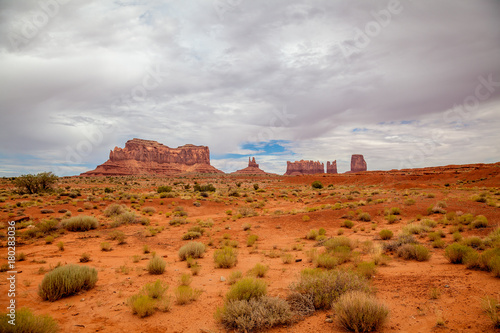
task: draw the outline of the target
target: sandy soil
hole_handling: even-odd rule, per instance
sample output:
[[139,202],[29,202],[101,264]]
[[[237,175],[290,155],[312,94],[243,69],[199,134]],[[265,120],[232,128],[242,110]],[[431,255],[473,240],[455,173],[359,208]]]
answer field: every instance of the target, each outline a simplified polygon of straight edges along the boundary
[[[230,287],[221,277],[227,278],[232,271],[240,270],[244,274],[258,262],[271,267],[264,279],[270,295],[284,297],[302,269],[314,267],[305,253],[316,246],[316,242],[304,239],[310,229],[324,228],[328,237],[337,236],[340,229],[344,230],[343,235],[359,241],[360,260],[370,261],[372,245],[383,243],[377,233],[384,228],[393,230],[395,235],[408,223],[417,219],[419,214],[437,221],[443,218],[442,214],[427,215],[427,208],[441,201],[446,202],[448,212],[460,212],[486,216],[490,225],[483,229],[464,229],[463,237],[474,235],[484,237],[500,225],[500,163],[494,164],[352,174],[286,177],[282,176],[196,176],[185,178],[126,177],[90,178],[71,177],[60,179],[59,188],[67,192],[79,191],[81,195],[75,198],[53,195],[24,197],[11,194],[12,184],[7,180],[1,181],[0,225],[5,225],[9,220],[26,216],[35,224],[50,217],[64,218],[65,213],[57,213],[64,208],[75,216],[82,214],[96,216],[102,224],[98,229],[86,232],[67,232],[57,237],[52,244],[46,244],[44,237],[35,239],[18,238],[17,251],[27,254],[26,260],[17,263],[17,306],[27,306],[37,314],[50,314],[59,324],[62,332],[222,332],[226,330],[214,320],[214,314]],[[432,256],[428,262],[406,261],[392,254],[387,266],[378,266],[371,282],[378,298],[390,308],[390,317],[383,332],[490,332],[494,330],[490,321],[481,309],[480,300],[484,296],[500,297],[500,280],[487,272],[466,269],[464,265],[452,265],[444,256],[444,249],[432,248],[430,240],[424,235],[418,241],[430,249]],[[37,292],[44,273],[59,264],[78,264],[82,252],[88,252],[93,260],[85,264],[97,268],[99,281],[92,290],[52,302],[42,301]],[[184,243],[181,236],[199,220],[213,219],[214,225],[198,240],[207,244],[211,238],[213,243],[199,262],[202,266],[200,274],[194,277],[191,286],[203,290],[198,300],[186,305],[177,305],[173,296],[181,275],[190,271],[185,262],[179,260],[177,252]],[[142,319],[133,314],[126,301],[146,284],[159,278],[170,285],[168,292],[173,297],[171,310]],[[143,207],[154,207],[157,211],[149,217],[151,227],[165,229],[148,238],[145,225],[123,225],[115,229],[109,226],[113,219],[103,216],[103,210],[112,203],[122,203],[140,215]],[[343,332],[335,323],[324,322],[332,315],[332,311],[321,311],[291,326],[273,328],[270,332]],[[214,269],[213,253],[225,235],[239,242],[237,266],[230,269]],[[212,183],[218,190],[207,198],[199,197],[190,189],[185,191],[182,184],[174,185],[175,198],[159,198],[154,192],[159,185],[181,182],[192,185],[196,181],[203,184]],[[167,270],[161,276],[150,275],[145,268],[151,255],[142,252],[145,244],[167,261]],[[346,214],[357,209],[370,213],[372,222],[355,221],[352,229],[340,228]],[[171,218],[164,215],[181,205],[187,213],[189,224],[175,227],[168,224]],[[4,312],[7,305],[7,272],[0,274],[0,312]],[[398,206],[401,210],[401,221],[389,225],[384,217],[384,209]],[[254,208],[257,216],[233,219],[240,209],[255,203],[262,203],[263,207]],[[280,257],[272,258],[268,255],[273,249],[277,253],[286,252],[303,261],[285,265]],[[106,239],[112,230],[122,230],[127,237],[124,245]],[[438,224],[434,229],[444,230],[446,245],[453,242],[450,232],[451,225]],[[362,206],[335,210],[330,208],[337,203],[355,203],[364,202]],[[257,248],[246,247],[246,240],[249,233],[258,235]],[[490,203],[474,202],[471,196],[486,192]],[[0,264],[6,263],[5,237],[1,237]],[[107,252],[100,251],[100,243],[110,241],[114,250]],[[309,184],[318,179],[326,188],[314,191]],[[35,206],[17,207],[16,203],[39,199]],[[430,288],[438,288],[442,295],[437,299],[430,299]],[[242,195],[238,198],[227,197],[227,188],[235,189]],[[120,196],[121,192],[137,195],[136,203]],[[52,209],[55,213],[41,214],[41,209]],[[62,240],[65,251],[60,251],[56,245]],[[131,259],[136,254],[143,259],[136,263]],[[302,250],[291,250],[296,244],[302,244]],[[411,205],[404,204],[409,197],[416,202]],[[263,191],[255,191],[253,186],[256,182]],[[249,231],[242,230],[245,224],[252,225]],[[105,193],[104,188],[112,189],[113,193]],[[202,204],[199,208],[194,205],[195,200]],[[436,326],[441,319],[445,325]],[[356,265],[351,261],[345,267]],[[230,217],[226,210],[233,210]],[[310,219],[303,221],[306,214]],[[5,235],[5,227],[0,234]]]

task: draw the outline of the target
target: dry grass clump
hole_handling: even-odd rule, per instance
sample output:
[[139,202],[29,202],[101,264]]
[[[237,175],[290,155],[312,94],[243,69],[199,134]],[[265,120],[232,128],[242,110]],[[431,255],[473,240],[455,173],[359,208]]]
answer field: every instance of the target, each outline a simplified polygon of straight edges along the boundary
[[402,259],[408,260],[427,261],[431,257],[431,253],[429,251],[425,246],[416,244],[405,244],[398,248],[397,253],[398,256],[404,258]]
[[291,292],[287,297],[287,301],[290,307],[290,309],[294,314],[300,318],[306,317],[314,314],[315,310],[313,296],[310,294],[303,294],[296,292]]
[[180,259],[185,260],[190,257],[191,258],[201,258],[203,255],[206,249],[206,247],[203,243],[199,242],[189,242],[181,247],[179,250],[178,254]]
[[234,300],[249,300],[253,298],[259,298],[267,294],[267,286],[265,282],[254,278],[249,277],[240,280],[233,285],[230,289],[226,296],[227,301]]
[[234,248],[230,247],[225,247],[223,248],[215,251],[214,253],[214,257],[215,267],[218,268],[230,268],[236,265],[237,261],[237,252]]
[[166,263],[161,257],[155,256],[149,262],[147,266],[147,269],[150,274],[159,275],[164,273],[166,267]]
[[326,250],[328,251],[332,251],[336,248],[341,247],[348,247],[352,250],[356,247],[355,243],[350,239],[344,236],[340,236],[338,237],[334,237],[326,241],[321,245],[325,246]]
[[491,320],[493,324],[494,327],[498,329],[500,328],[500,304],[496,299],[489,297],[484,297],[486,298],[481,299],[481,305],[483,310]]
[[201,290],[195,289],[188,285],[180,285],[180,287],[179,285],[175,291],[176,303],[176,304],[180,305],[184,305],[194,301],[198,298],[201,293]]
[[321,267],[327,269],[334,269],[340,262],[339,258],[336,257],[327,252],[326,252],[319,255],[315,258],[315,262],[317,267]]
[[135,314],[142,318],[152,315],[156,310],[159,310],[165,312],[170,310],[170,296],[163,296],[168,289],[170,287],[160,280],[159,279],[154,282],[146,284],[142,289],[140,293],[132,296],[128,300],[128,304],[131,308],[134,315]]
[[248,332],[260,330],[273,327],[279,325],[283,325],[291,323],[293,318],[293,314],[288,303],[280,298],[265,297],[255,298],[248,300],[231,300],[226,302],[223,307],[218,309],[216,315],[217,320],[221,322],[227,329],[233,329],[244,332]]
[[126,212],[126,208],[122,205],[118,204],[115,203],[108,206],[103,212],[103,214],[107,217],[114,217],[122,214]]
[[380,236],[382,240],[388,240],[392,238],[393,237],[393,233],[392,231],[387,229],[384,229],[379,232],[379,236]]
[[389,312],[386,306],[379,303],[375,298],[360,291],[349,291],[340,296],[339,300],[334,306],[334,310],[338,324],[347,330],[357,332],[370,332],[379,329],[386,321]]
[[30,309],[26,308],[22,308],[16,311],[15,324],[14,326],[7,322],[12,319],[6,315],[8,314],[0,314],[0,332],[23,333],[27,332],[32,333],[55,333],[59,331],[58,324],[51,316],[47,315],[42,315],[38,316],[33,313]]
[[71,231],[86,231],[97,228],[99,224],[96,218],[92,216],[79,215],[74,217],[69,218],[62,221],[62,225],[66,230]]
[[302,294],[308,294],[312,296],[315,309],[329,309],[334,301],[335,301],[344,293],[348,291],[357,290],[365,292],[369,292],[369,286],[367,280],[353,272],[340,270],[332,270],[324,271],[317,269],[306,269],[301,272],[299,281],[292,285],[292,290],[293,290]]
[[474,250],[470,247],[465,245],[455,243],[446,247],[445,252],[445,256],[450,262],[454,264],[458,264],[462,263],[464,258],[469,252],[473,251]]
[[59,300],[58,299],[72,295],[82,290],[88,290],[93,288],[98,280],[97,275],[97,270],[86,266],[70,265],[65,265],[57,268],[45,275],[39,287],[38,295],[44,300],[53,301]]
[[254,234],[252,234],[248,236],[247,241],[247,247],[249,247],[253,246],[258,239],[258,236]]
[[255,276],[259,278],[263,278],[269,269],[269,266],[261,264],[262,263],[258,263],[248,272],[248,274]]

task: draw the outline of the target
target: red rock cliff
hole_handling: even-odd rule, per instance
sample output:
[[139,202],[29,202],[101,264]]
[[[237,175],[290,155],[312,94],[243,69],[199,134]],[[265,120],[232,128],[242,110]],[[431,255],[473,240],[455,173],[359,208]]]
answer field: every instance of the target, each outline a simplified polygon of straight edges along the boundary
[[332,162],[327,161],[326,169],[326,173],[331,174],[337,174],[337,167],[336,160]]
[[296,175],[311,174],[324,173],[324,164],[317,161],[312,161],[308,160],[306,161],[302,160],[293,162],[287,161],[287,169],[285,175]]
[[109,160],[92,171],[81,174],[85,176],[110,175],[162,174],[166,175],[184,173],[222,173],[222,171],[218,170],[210,165],[210,155],[208,147],[204,146],[186,145],[176,148],[171,148],[155,141],[137,139],[133,139],[126,142],[124,149],[116,147],[110,153]]
[[358,172],[367,171],[367,165],[364,159],[363,155],[359,154],[353,154],[351,158],[351,168],[350,172]]

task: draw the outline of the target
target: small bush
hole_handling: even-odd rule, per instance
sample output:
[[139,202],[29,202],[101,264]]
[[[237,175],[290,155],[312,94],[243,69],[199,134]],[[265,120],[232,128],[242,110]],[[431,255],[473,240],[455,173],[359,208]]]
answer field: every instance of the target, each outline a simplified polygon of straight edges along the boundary
[[193,288],[189,286],[182,285],[177,287],[175,291],[176,303],[180,305],[184,305],[194,301],[198,298],[201,292],[200,290],[194,289]]
[[280,298],[262,297],[258,299],[242,300],[235,300],[226,302],[223,308],[218,310],[216,314],[217,319],[227,328],[247,332],[251,332],[273,327],[279,325],[283,325],[291,323],[293,318],[293,314],[288,303]]
[[131,306],[133,313],[137,315],[142,318],[152,315],[155,312],[156,304],[155,300],[150,297],[146,295],[139,294],[133,296],[128,299],[128,304]]
[[157,189],[157,193],[167,193],[172,191],[172,187],[170,186],[165,185],[163,186],[159,186]]
[[342,227],[344,227],[350,229],[354,226],[354,223],[350,220],[344,220],[342,223]]
[[163,282],[159,279],[154,282],[146,284],[143,288],[142,292],[149,297],[153,299],[159,299],[163,297],[164,293],[168,290],[169,286]]
[[393,233],[392,231],[387,229],[384,229],[379,232],[379,236],[380,236],[382,240],[388,240],[392,238],[393,237]]
[[308,294],[303,294],[296,292],[291,292],[287,297],[287,302],[290,306],[290,310],[296,315],[300,317],[306,317],[312,315],[315,311],[315,309],[312,295]]
[[365,212],[358,214],[358,219],[361,221],[367,222],[371,221],[371,217],[369,213]]
[[349,247],[351,250],[355,248],[355,246],[353,242],[348,238],[344,236],[339,236],[341,237],[334,237],[330,239],[323,243],[323,245],[327,250],[328,251],[333,251],[335,248],[340,247]]
[[229,276],[228,280],[228,284],[232,285],[242,278],[243,276],[242,272],[240,271],[233,271]]
[[269,269],[269,266],[264,265],[260,263],[257,263],[249,272],[249,274],[253,275],[259,278],[263,278]]
[[249,300],[253,298],[259,298],[265,296],[267,293],[267,287],[264,281],[252,278],[248,277],[250,278],[245,278],[237,282],[231,287],[229,291],[226,295],[226,300],[230,301],[233,300]]
[[155,256],[149,262],[147,266],[147,271],[151,274],[159,275],[164,273],[166,267],[166,263],[161,257]]
[[328,253],[321,253],[316,259],[316,263],[317,267],[322,267],[328,269],[332,269],[336,267],[339,263],[339,259],[337,257],[333,256]]
[[147,206],[149,207],[144,207],[142,210],[143,213],[151,215],[155,213],[156,213],[156,209],[153,207]]
[[361,262],[357,265],[356,270],[361,276],[362,276],[368,279],[372,279],[370,278],[375,274],[376,270],[376,266],[374,262]]
[[179,281],[180,285],[185,286],[189,286],[191,284],[192,280],[192,279],[191,275],[185,273],[183,274],[182,274],[180,279]]
[[65,244],[61,241],[57,243],[57,246],[60,251],[64,251],[65,250],[64,245]]
[[314,240],[318,237],[319,233],[317,229],[311,229],[306,236],[306,239],[313,240]]
[[494,328],[500,328],[500,306],[499,302],[495,299],[490,297],[486,297],[486,298],[481,299],[481,305],[483,310],[486,314],[491,320],[493,324]]
[[446,247],[445,252],[445,256],[450,262],[454,264],[458,264],[462,263],[464,258],[466,254],[473,250],[472,248],[468,246],[455,243]]
[[191,240],[196,239],[200,237],[201,237],[201,233],[192,231],[190,231],[186,233],[182,236],[183,241],[184,240]]
[[488,225],[488,221],[486,217],[482,215],[477,215],[471,225],[474,228],[486,228]]
[[115,204],[117,203],[109,205],[104,211],[103,214],[107,217],[112,217],[120,215],[126,212],[126,210],[124,206],[119,204]]
[[44,300],[55,301],[61,298],[69,296],[79,292],[79,291],[92,289],[95,285],[97,281],[97,270],[86,266],[70,265],[61,266],[46,274],[39,286],[38,295]]
[[426,247],[422,245],[414,244],[405,244],[398,248],[397,253],[398,256],[401,257],[406,260],[410,260],[425,261],[429,259],[431,255]]
[[249,247],[253,246],[258,239],[258,236],[253,234],[251,235],[249,235],[247,239],[247,246]]
[[59,331],[58,324],[51,316],[47,315],[42,315],[38,316],[33,313],[30,309],[26,308],[22,308],[16,311],[15,326],[14,326],[7,322],[12,319],[6,315],[8,314],[0,314],[0,332],[25,333],[55,333]]
[[90,254],[86,253],[83,253],[80,258],[79,261],[83,263],[88,262],[92,259],[90,259]]
[[214,260],[216,268],[230,268],[236,265],[237,261],[237,251],[231,247],[225,247],[222,249],[216,250],[214,253]]
[[321,189],[323,188],[323,184],[319,181],[313,181],[311,185],[313,189]]
[[99,224],[96,218],[91,216],[79,215],[62,221],[62,226],[69,231],[86,231],[97,228]]
[[107,252],[112,250],[112,246],[111,245],[109,242],[102,242],[100,245],[101,251],[105,251]]
[[199,242],[189,242],[180,248],[178,253],[179,257],[181,260],[185,260],[189,257],[194,258],[201,258],[203,255],[206,249],[206,247],[203,243]]
[[124,244],[125,242],[126,236],[123,231],[117,230],[115,230],[111,232],[108,237],[112,240],[117,240],[119,245]]
[[313,270],[309,269],[301,272],[300,279],[298,282],[292,285],[293,290],[302,294],[308,294],[312,295],[315,309],[329,309],[334,301],[337,301],[340,296],[346,292],[356,290],[367,292],[369,291],[368,281],[357,274],[352,272],[339,270],[332,270],[324,271],[316,269]]
[[286,253],[288,254],[283,254],[281,257],[283,263],[286,264],[290,264],[294,262],[294,256],[292,254]]
[[338,302],[334,305],[336,318],[340,326],[347,330],[358,332],[370,332],[379,329],[385,322],[389,312],[386,306],[382,305],[374,298],[360,291],[352,291],[346,293],[339,298]]

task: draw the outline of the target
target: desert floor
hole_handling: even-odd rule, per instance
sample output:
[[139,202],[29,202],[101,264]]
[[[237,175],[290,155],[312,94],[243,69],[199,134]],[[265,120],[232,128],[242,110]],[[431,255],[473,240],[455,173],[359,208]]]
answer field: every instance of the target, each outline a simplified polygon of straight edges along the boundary
[[[442,229],[446,246],[454,242],[451,234],[457,230],[456,214],[484,215],[489,222],[486,228],[475,228],[465,225],[460,233],[464,239],[475,236],[485,239],[500,224],[500,163],[492,164],[334,175],[280,176],[197,175],[181,177],[61,177],[55,193],[40,195],[14,195],[12,182],[7,179],[0,180],[0,265],[7,262],[6,221],[25,217],[29,219],[17,223],[18,231],[16,252],[26,255],[25,260],[17,262],[17,306],[31,308],[35,314],[49,314],[58,322],[61,332],[221,332],[226,330],[213,318],[217,308],[221,306],[230,287],[227,280],[231,272],[239,270],[245,275],[257,263],[268,265],[269,270],[263,279],[268,284],[268,294],[285,298],[302,269],[315,267],[310,250],[323,251],[318,241],[305,239],[310,230],[324,228],[327,238],[343,235],[358,242],[352,259],[339,268],[354,269],[360,261],[372,261],[381,245],[392,240],[381,240],[379,233],[383,228],[393,231],[395,238],[407,224],[429,219],[436,221],[437,226],[414,236],[433,254],[428,261],[405,260],[390,251],[385,264],[377,266],[371,280],[376,298],[388,306],[390,315],[383,332],[494,332],[491,320],[481,310],[481,298],[488,296],[500,298],[500,279],[489,272],[469,269],[460,264],[452,264],[446,259],[443,247],[434,247],[427,234]],[[37,292],[45,273],[62,264],[87,265],[98,269],[98,281],[95,288],[54,302],[42,301]],[[196,240],[209,245],[203,258],[197,259],[202,269],[192,280],[191,286],[202,291],[198,299],[186,305],[176,305],[174,293],[182,274],[192,272],[178,256],[178,249],[189,241],[181,239],[188,229],[202,223],[206,232]],[[127,304],[127,299],[158,278],[170,285],[167,293],[172,297],[170,312],[158,311],[146,318],[138,318]],[[55,241],[47,245],[46,235],[27,236],[23,234],[45,219],[56,218],[64,220],[68,215],[94,215],[101,224],[97,229],[84,232],[69,232],[62,229],[52,232]],[[329,311],[320,311],[290,326],[272,328],[269,332],[342,332]],[[136,224],[112,226],[113,219],[102,214],[108,206],[115,203],[122,204],[139,216],[149,219],[149,225]],[[238,264],[230,269],[214,268],[213,252],[227,239],[238,242]],[[163,275],[152,275],[145,269],[153,253],[143,253],[144,244],[168,263]],[[7,272],[0,274],[0,313],[7,307]],[[193,190],[194,183],[213,184],[216,190],[205,197]],[[179,207],[187,213],[187,224],[175,226],[169,224]],[[124,245],[108,238],[117,229],[126,235]],[[397,221],[389,224],[386,212],[394,207],[400,210]],[[156,189],[163,185],[171,185],[172,191],[162,199]],[[249,233],[257,235],[258,239],[254,246],[246,246]],[[439,203],[445,211],[429,214],[428,210]],[[282,254],[291,254],[296,261],[285,265]],[[91,262],[79,263],[83,252],[90,254]],[[317,179],[323,184],[323,189],[313,189],[310,184]],[[360,212],[369,213],[370,221],[359,221]],[[111,243],[112,251],[101,251],[102,242]],[[355,223],[352,228],[342,227],[347,218]],[[436,300],[429,297],[432,290],[440,292]],[[58,242],[64,242],[64,251],[58,249]]]

